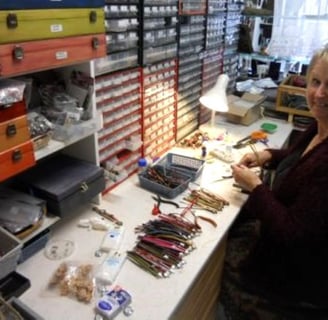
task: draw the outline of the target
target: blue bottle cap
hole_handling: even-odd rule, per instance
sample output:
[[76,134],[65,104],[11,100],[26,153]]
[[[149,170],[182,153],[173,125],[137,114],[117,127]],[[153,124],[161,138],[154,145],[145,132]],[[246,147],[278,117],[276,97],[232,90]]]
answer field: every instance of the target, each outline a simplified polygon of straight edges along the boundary
[[138,161],[138,166],[141,167],[146,167],[147,165],[147,160],[144,158],[140,158]]

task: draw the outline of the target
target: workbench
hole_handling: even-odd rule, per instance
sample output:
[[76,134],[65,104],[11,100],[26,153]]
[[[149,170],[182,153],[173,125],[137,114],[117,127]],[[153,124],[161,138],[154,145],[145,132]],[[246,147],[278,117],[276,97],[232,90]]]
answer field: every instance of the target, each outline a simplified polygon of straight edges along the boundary
[[[133,313],[129,318],[138,320],[193,319],[215,319],[218,295],[220,287],[220,280],[225,249],[225,237],[247,196],[238,189],[233,186],[233,179],[227,179],[220,181],[212,182],[229,172],[230,164],[216,160],[206,162],[202,174],[196,182],[203,187],[217,193],[229,201],[229,205],[216,215],[202,210],[201,214],[216,220],[217,228],[205,221],[201,222],[202,232],[194,241],[196,248],[185,258],[186,264],[167,278],[156,278],[141,269],[127,259],[123,265],[115,282],[131,293]],[[17,271],[31,280],[31,287],[19,298],[28,306],[47,320],[56,320],[60,319],[71,320],[84,320],[94,319],[95,315],[94,311],[95,301],[85,304],[70,298],[61,296],[51,293],[46,289],[49,279],[62,261],[58,260],[48,260],[42,250],[17,267]],[[138,176],[134,175],[122,183],[103,197],[99,206],[114,214],[123,222],[124,230],[123,240],[120,247],[120,251],[132,250],[136,242],[137,235],[134,231],[135,227],[155,218],[151,214],[154,203],[152,193],[139,187]],[[96,257],[95,253],[100,244],[103,237],[104,231],[81,228],[77,226],[80,219],[85,219],[96,215],[91,204],[77,215],[60,221],[52,228],[50,239],[71,240],[75,246],[72,255],[65,259],[69,261],[90,262],[98,265],[105,256]],[[292,124],[285,121],[269,119],[261,119],[250,126],[243,126],[227,123],[219,119],[218,130],[223,130],[230,143],[235,142],[248,135],[254,130],[258,130],[263,122],[275,123],[278,127],[277,131],[269,135],[268,146],[274,148],[279,148],[284,146],[293,128]],[[193,156],[199,156],[201,151],[195,149],[174,148],[170,151]],[[235,157],[240,157],[242,153],[251,152],[250,148],[246,147],[242,149],[231,149]],[[166,213],[176,212],[174,207],[167,204],[161,204],[161,210]],[[183,193],[173,200],[181,203]],[[115,319],[127,319],[126,315],[120,314]],[[189,188],[196,188],[197,184],[190,184]],[[266,147],[258,145],[259,150]]]

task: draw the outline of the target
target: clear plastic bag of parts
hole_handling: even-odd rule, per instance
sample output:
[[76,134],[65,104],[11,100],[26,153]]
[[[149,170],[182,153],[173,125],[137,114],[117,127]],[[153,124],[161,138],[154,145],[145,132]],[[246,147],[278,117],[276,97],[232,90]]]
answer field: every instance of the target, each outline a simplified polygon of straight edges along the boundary
[[68,261],[70,262],[62,262],[57,268],[54,272],[49,281],[47,288],[48,292],[62,296],[66,296],[77,300],[81,302],[88,303],[92,300],[95,290],[94,269],[95,269],[93,264],[86,262]]
[[18,102],[23,100],[25,87],[25,83],[22,81],[17,80],[13,79],[3,79],[1,80],[0,81],[0,106],[3,106],[10,105],[13,103]]

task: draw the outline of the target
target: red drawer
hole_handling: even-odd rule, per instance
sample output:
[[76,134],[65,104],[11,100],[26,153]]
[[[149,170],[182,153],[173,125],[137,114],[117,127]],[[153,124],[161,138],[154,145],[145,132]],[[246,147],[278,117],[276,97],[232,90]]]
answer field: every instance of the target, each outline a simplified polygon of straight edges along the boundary
[[35,160],[33,146],[32,142],[30,141],[21,144],[16,146],[10,149],[0,153],[0,182],[5,180],[21,172],[34,165],[35,165]]
[[0,108],[0,122],[3,122],[26,114],[26,108],[25,101],[21,101],[8,105],[1,105]]
[[30,140],[30,134],[28,125],[27,116],[26,115],[19,117],[0,123],[0,152],[6,151],[8,149],[27,141]]
[[22,74],[27,72],[43,70],[73,64],[106,56],[106,43],[105,34],[94,34],[92,35],[79,36],[33,41],[0,45],[0,77],[9,76]]

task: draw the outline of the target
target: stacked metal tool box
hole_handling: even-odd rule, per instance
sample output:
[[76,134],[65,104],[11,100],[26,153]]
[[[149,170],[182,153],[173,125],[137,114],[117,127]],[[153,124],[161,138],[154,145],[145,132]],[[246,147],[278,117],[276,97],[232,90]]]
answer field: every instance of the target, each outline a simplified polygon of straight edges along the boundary
[[0,76],[9,76],[56,67],[88,60],[105,55],[104,14],[104,0],[92,0],[76,1],[72,0],[56,1],[45,1],[35,0],[22,3],[21,1],[8,1],[1,4],[0,17]]

